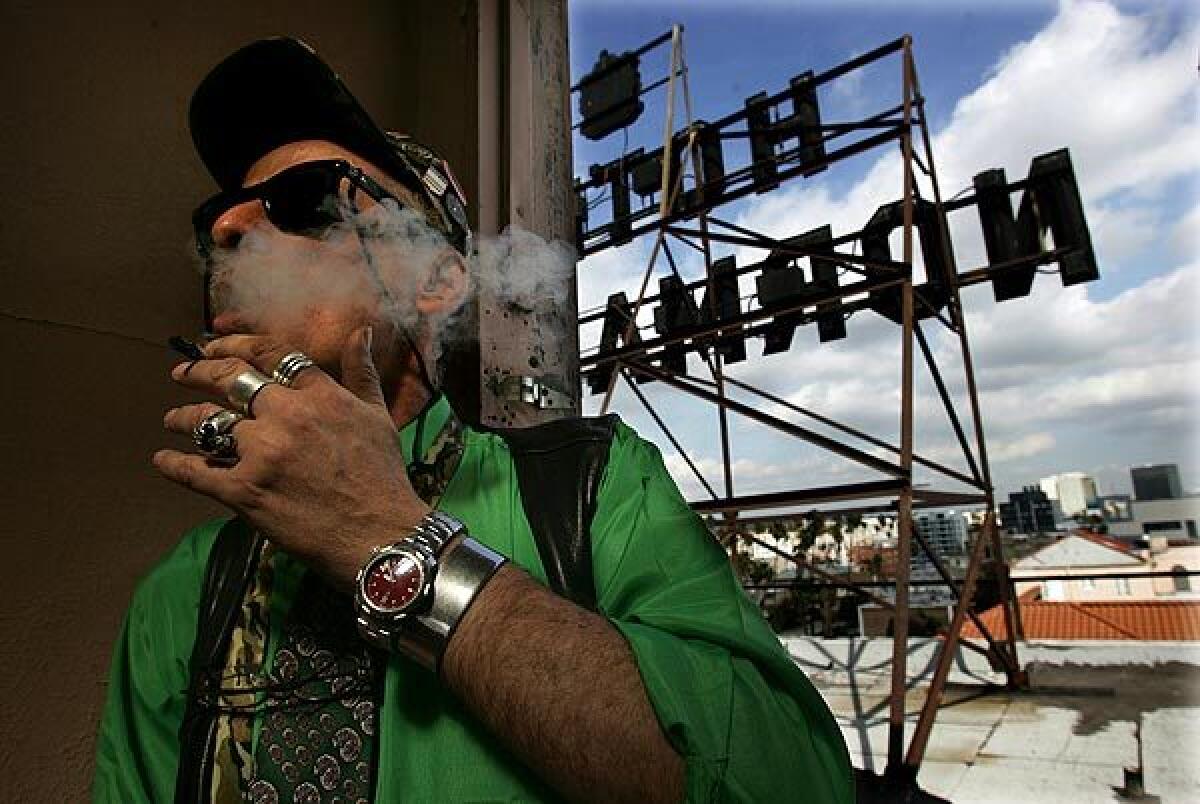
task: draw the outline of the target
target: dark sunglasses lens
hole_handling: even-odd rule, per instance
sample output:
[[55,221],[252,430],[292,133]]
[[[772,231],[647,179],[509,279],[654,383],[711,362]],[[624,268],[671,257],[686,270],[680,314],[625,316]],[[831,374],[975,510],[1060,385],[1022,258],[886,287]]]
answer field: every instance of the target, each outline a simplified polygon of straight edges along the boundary
[[270,186],[264,194],[263,201],[267,216],[276,227],[285,232],[300,234],[319,233],[343,219],[338,208],[337,189],[341,176],[329,167],[298,168],[282,174],[270,181]]

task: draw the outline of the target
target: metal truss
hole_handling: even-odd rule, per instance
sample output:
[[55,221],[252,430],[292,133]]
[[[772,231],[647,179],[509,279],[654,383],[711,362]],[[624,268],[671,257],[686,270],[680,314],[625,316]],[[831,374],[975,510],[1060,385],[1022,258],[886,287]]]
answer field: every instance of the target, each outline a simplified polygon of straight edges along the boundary
[[[851,589],[895,613],[886,777],[897,783],[914,784],[958,646],[985,654],[1013,688],[1028,685],[1017,655],[1016,607],[1004,562],[972,356],[959,289],[1060,260],[1082,247],[1077,244],[1025,252],[1021,256],[960,273],[954,263],[946,214],[976,203],[981,193],[946,203],[941,196],[910,36],[903,37],[825,72],[801,75],[788,90],[770,97],[758,96],[743,110],[709,124],[693,122],[680,27],[673,29],[666,131],[654,165],[661,169],[657,204],[634,211],[619,197],[628,165],[618,162],[592,168],[589,179],[575,185],[583,204],[589,189],[613,193],[613,219],[593,226],[583,214],[577,225],[580,255],[591,255],[641,236],[655,237],[650,259],[635,302],[611,296],[609,307],[580,316],[580,326],[604,321],[607,329],[599,348],[581,353],[579,368],[605,390],[603,409],[608,410],[617,378],[623,379],[705,489],[709,498],[692,502],[695,511],[716,518],[716,528],[753,541],[829,584]],[[730,341],[767,335],[772,329],[846,318],[868,308],[897,322],[901,348],[899,442],[893,443],[796,404],[729,375],[725,359]],[[898,144],[904,166],[897,211],[903,245],[900,260],[886,251],[853,248],[891,232],[872,226],[836,237],[775,239],[713,216],[717,207],[881,147]],[[797,520],[815,512],[837,516],[866,511],[895,513],[898,522],[894,601],[752,535],[750,523]],[[742,416],[879,473],[881,479],[760,494],[735,494],[728,416]],[[909,557],[914,539],[956,598],[953,617],[941,630],[942,641],[929,691],[910,739],[904,734],[908,622],[929,619],[910,607]],[[801,101],[830,81],[888,58],[900,58],[900,103],[868,118],[842,123],[822,123],[814,108],[802,110]],[[718,490],[699,470],[639,386],[639,381],[654,381],[717,408],[724,485]],[[721,306],[718,284],[801,257],[836,265],[851,282],[815,282],[790,303]],[[983,528],[971,546],[964,577],[957,579],[913,525],[913,509],[966,504],[986,506]],[[914,367],[918,353],[936,389],[966,468],[960,470],[918,453],[913,440]],[[644,338],[637,318],[644,305],[669,301],[646,291],[659,258],[664,258],[693,310],[681,321]],[[961,361],[969,418],[961,416],[926,336],[924,324],[943,327],[954,336]],[[713,141],[764,135],[775,148],[737,171],[713,170]],[[1007,628],[1001,639],[991,635],[971,605],[984,572],[994,575]],[[772,253],[764,262],[718,271],[712,256],[713,244],[755,247]],[[706,277],[690,283],[681,280],[671,248],[674,243],[702,254]],[[968,492],[913,486],[914,464],[967,488]],[[928,280],[914,284],[914,235],[919,227]],[[675,81],[680,81],[688,119],[678,133],[673,126]],[[679,354],[699,353],[709,376],[689,375]],[[730,395],[731,391],[796,415],[786,420]],[[986,646],[959,639],[967,618],[984,634]],[[944,255],[944,271],[931,275],[929,247]],[[789,101],[797,111],[772,123],[769,112]],[[932,189],[931,201],[918,196],[917,170]],[[1001,187],[1003,193],[1025,189],[1026,181]],[[705,291],[706,304],[696,306],[692,293]],[[992,561],[985,563],[985,547],[992,549]],[[692,183],[684,186],[690,163]]]

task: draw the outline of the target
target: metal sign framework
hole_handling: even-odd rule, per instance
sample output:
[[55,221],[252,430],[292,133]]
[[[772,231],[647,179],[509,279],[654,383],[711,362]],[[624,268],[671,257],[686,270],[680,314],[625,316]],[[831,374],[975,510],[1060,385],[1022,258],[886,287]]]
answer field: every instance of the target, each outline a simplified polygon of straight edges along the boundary
[[[592,168],[589,179],[576,184],[582,203],[577,235],[581,255],[593,254],[643,235],[654,235],[654,246],[637,298],[631,305],[621,294],[611,297],[607,309],[580,316],[580,326],[604,320],[609,325],[598,349],[581,354],[580,367],[609,407],[617,377],[624,380],[710,495],[691,506],[701,514],[722,515],[719,528],[735,533],[751,521],[797,519],[815,511],[835,515],[884,511],[896,513],[898,541],[894,601],[745,532],[752,540],[827,582],[850,589],[895,612],[890,706],[887,777],[911,783],[919,770],[958,645],[985,654],[1014,687],[1026,686],[1014,639],[1020,630],[1003,555],[968,334],[959,292],[962,287],[1004,279],[1070,257],[1091,246],[1056,236],[1055,248],[1032,250],[961,274],[955,266],[945,214],[977,202],[985,195],[977,178],[975,195],[947,203],[942,199],[909,35],[824,72],[799,76],[785,92],[750,99],[745,109],[710,124],[693,122],[679,25],[673,29],[666,127],[661,151],[644,158],[660,173],[658,205],[632,212],[629,207],[625,174],[629,160]],[[886,441],[736,379],[726,372],[726,357],[740,359],[731,343],[791,326],[834,321],[821,340],[843,337],[845,317],[867,307],[887,315],[899,324],[901,355],[899,444]],[[774,239],[713,216],[713,208],[894,142],[899,144],[903,165],[902,199],[894,206],[903,244],[901,259],[865,247],[863,256],[837,247],[879,239],[880,229],[841,235]],[[877,471],[883,479],[762,494],[735,495],[728,422],[730,411]],[[909,556],[914,539],[957,598],[951,623],[942,630],[943,639],[928,694],[906,749],[905,745],[906,658],[910,617],[924,619],[910,608]],[[634,380],[658,382],[717,407],[725,491],[720,495],[700,472]],[[897,54],[901,64],[901,103],[866,119],[845,123],[821,123],[814,103],[805,109],[803,100],[827,82]],[[837,280],[811,283],[803,296],[780,306],[730,304],[720,291],[731,279],[801,257],[836,265],[855,280],[839,287]],[[913,509],[982,503],[987,511],[980,536],[972,544],[964,577],[954,579],[939,555],[913,526]],[[963,472],[914,451],[914,353],[920,351],[967,465]],[[674,326],[658,327],[658,337],[642,338],[637,315],[647,303],[671,304],[668,294],[646,295],[658,255],[663,254],[687,300],[694,306],[693,292],[705,290],[705,302]],[[957,337],[972,427],[964,427],[921,323],[934,320]],[[993,637],[971,606],[989,544],[1006,627],[1003,639]],[[710,143],[740,137],[751,138],[753,164],[727,174]],[[731,270],[711,257],[714,243],[770,250],[768,261]],[[684,284],[670,250],[672,239],[703,254],[706,278]],[[730,396],[731,388],[837,431],[838,439],[774,415]],[[611,221],[588,229],[586,190],[608,190],[614,209]],[[913,487],[914,464],[970,488],[965,492]],[[919,227],[928,278],[924,284],[913,283],[914,234]],[[673,130],[675,80],[680,81],[688,121],[681,133]],[[688,374],[680,355],[698,351],[709,371],[709,378]],[[968,617],[986,638],[986,647],[958,639]],[[793,102],[795,114],[772,125],[769,113],[783,102]],[[946,265],[938,276],[928,257],[931,244],[942,251]],[[919,198],[915,169],[929,180],[933,201]],[[885,459],[846,440],[854,439],[893,456]],[[839,137],[867,133],[840,148],[831,148]],[[999,187],[1003,194],[1025,189],[1028,181]],[[751,511],[773,512],[756,520],[738,517]],[[694,176],[692,189],[683,190],[689,163]],[[1067,278],[1067,285],[1095,277]]]

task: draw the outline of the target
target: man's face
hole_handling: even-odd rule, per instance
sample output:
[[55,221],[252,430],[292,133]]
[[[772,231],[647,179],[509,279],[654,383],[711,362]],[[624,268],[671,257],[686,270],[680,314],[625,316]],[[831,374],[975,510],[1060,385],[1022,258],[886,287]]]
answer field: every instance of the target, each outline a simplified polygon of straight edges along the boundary
[[[418,304],[416,287],[424,270],[411,255],[392,248],[374,254],[370,265],[364,255],[364,245],[353,226],[339,226],[321,238],[281,232],[268,220],[261,201],[253,200],[228,209],[214,223],[211,234],[219,251],[214,329],[220,334],[239,333],[268,334],[306,353],[337,377],[342,348],[350,334],[365,324],[373,325],[381,369],[385,370],[400,357],[394,352],[406,345],[397,336],[399,327],[414,329]],[[296,164],[340,158],[352,163],[393,192],[409,209],[418,209],[413,196],[373,164],[337,144],[319,139],[286,144],[267,153],[249,168],[242,186],[253,186]],[[361,190],[354,197],[361,221],[384,218],[391,213]],[[349,181],[343,181],[341,202],[345,202]]]

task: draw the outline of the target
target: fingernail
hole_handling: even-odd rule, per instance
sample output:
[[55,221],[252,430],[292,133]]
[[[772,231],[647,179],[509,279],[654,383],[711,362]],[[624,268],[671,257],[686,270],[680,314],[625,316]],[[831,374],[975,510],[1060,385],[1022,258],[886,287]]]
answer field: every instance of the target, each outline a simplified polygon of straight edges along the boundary
[[163,417],[163,426],[165,427],[169,426],[169,421],[172,416],[176,412],[177,408],[171,408],[166,411]]

